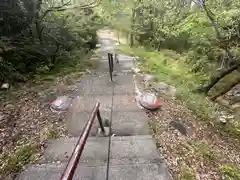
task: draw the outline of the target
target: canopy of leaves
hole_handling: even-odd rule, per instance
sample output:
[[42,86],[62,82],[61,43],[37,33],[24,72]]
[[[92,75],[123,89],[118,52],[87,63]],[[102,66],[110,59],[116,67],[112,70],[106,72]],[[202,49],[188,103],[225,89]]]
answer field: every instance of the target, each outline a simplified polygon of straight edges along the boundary
[[[118,2],[118,6],[113,3],[106,2],[111,6],[114,7],[114,13],[107,9],[106,10],[111,18],[107,19],[114,19],[115,28],[127,31],[131,33],[130,44],[140,44],[151,50],[170,49],[186,56],[186,63],[190,66],[189,70],[195,73],[201,72],[210,75],[209,82],[198,89],[202,92],[208,93],[216,83],[224,77],[234,71],[238,71],[240,66],[240,8],[240,2],[231,0],[230,1],[222,0],[136,0],[130,0],[126,6],[124,1]],[[120,17],[118,11],[128,14],[128,18],[124,18],[125,23],[117,23],[121,21],[121,15]]]
[[7,81],[11,83],[17,80],[23,80],[35,73],[40,67],[47,67],[50,71],[61,60],[60,56],[66,54],[66,52],[76,48],[84,53],[96,46],[96,31],[99,25],[98,18],[89,8],[79,9],[69,9],[66,7],[70,6],[70,2],[60,1],[28,0],[13,0],[5,3],[1,3],[0,26],[0,82]]

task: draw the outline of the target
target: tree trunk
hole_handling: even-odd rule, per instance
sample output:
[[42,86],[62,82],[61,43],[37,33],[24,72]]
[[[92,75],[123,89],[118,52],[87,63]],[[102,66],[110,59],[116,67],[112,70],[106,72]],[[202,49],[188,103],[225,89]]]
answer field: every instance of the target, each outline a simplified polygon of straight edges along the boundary
[[42,37],[42,28],[40,24],[39,19],[36,18],[36,23],[35,21],[36,25],[36,30],[38,38],[41,44],[43,42]]
[[222,91],[216,95],[211,98],[212,101],[214,101],[219,97],[225,94],[229,91],[234,87],[240,83],[240,78],[239,76],[236,80],[223,89],[223,91]]
[[134,36],[133,33],[131,33],[130,38],[130,47],[133,47],[134,44],[133,37]]
[[[205,86],[199,89],[200,92],[204,92],[206,94],[210,91],[213,86],[218,83],[218,81],[235,70],[240,66],[240,62],[237,63],[228,69],[224,71],[223,71],[216,76],[215,77],[211,77],[210,82]],[[216,33],[217,39],[218,39],[220,43],[223,39],[217,26],[217,23],[215,19],[214,18],[214,14],[210,11],[212,10],[208,9],[205,3],[205,0],[201,0],[200,3],[202,6],[202,7],[206,13],[206,14],[208,18],[211,22],[213,27],[214,27]],[[229,60],[232,61],[233,61],[233,56],[231,52],[230,51],[229,47],[226,45],[225,44],[224,49],[227,55]]]
[[42,30],[40,18],[40,13],[42,2],[42,0],[39,0],[36,6],[35,13],[35,18],[34,16],[35,20],[35,22],[36,32],[39,40],[42,44],[42,33],[41,28]]
[[136,3],[133,9],[132,7],[132,22],[131,27],[130,42],[130,46],[131,48],[134,44],[134,33],[135,27],[136,9],[135,9],[137,5]]
[[240,61],[239,59],[238,63],[233,66],[232,67],[221,72],[216,76],[211,77],[210,82],[206,85],[200,89],[199,90],[200,92],[204,92],[206,94],[209,92],[212,87],[216,84],[224,77],[232,72],[236,70],[240,67]]

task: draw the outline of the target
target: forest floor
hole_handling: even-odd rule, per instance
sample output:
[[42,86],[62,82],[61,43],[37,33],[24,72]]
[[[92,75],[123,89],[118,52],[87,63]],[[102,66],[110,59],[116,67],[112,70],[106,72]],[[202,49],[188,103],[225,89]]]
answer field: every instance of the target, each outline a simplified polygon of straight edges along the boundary
[[28,163],[36,161],[41,157],[44,143],[45,140],[50,138],[52,139],[67,135],[65,129],[64,119],[67,117],[65,112],[60,113],[52,112],[50,109],[50,103],[58,97],[64,95],[71,96],[73,92],[77,89],[76,84],[87,69],[93,68],[96,64],[95,60],[89,61],[92,51],[83,58],[81,52],[74,52],[75,61],[70,65],[65,64],[62,66],[57,68],[50,72],[45,71],[40,73],[34,78],[25,83],[17,84],[11,87],[6,91],[0,91],[0,99],[1,97],[0,107],[0,179],[13,179],[16,174],[14,173],[21,170]]
[[[176,180],[220,180],[231,178],[235,180],[239,179],[240,171],[239,167],[240,161],[240,146],[230,139],[220,136],[212,125],[208,124],[202,123],[200,119],[179,100],[175,100],[162,95],[162,107],[161,111],[154,113],[149,113],[150,123],[149,123],[157,142],[157,146],[160,152],[165,158],[171,173]],[[187,130],[187,135],[183,134],[177,129],[170,124],[177,121],[179,121]]]
[[161,155],[165,157],[169,170],[174,180],[236,180],[240,179],[240,138],[239,113],[233,114],[233,119],[225,124],[219,121],[217,117],[218,112],[225,111],[225,108],[211,102],[201,95],[195,94],[190,91],[197,80],[206,77],[197,77],[189,73],[189,71],[181,65],[176,63],[181,56],[170,51],[162,52],[149,52],[141,48],[130,48],[123,45],[120,49],[121,52],[140,57],[140,73],[153,75],[155,82],[164,82],[176,88],[176,99],[164,94],[159,93],[162,101],[162,109],[156,112],[147,112],[150,120],[149,124],[156,140],[158,149]]

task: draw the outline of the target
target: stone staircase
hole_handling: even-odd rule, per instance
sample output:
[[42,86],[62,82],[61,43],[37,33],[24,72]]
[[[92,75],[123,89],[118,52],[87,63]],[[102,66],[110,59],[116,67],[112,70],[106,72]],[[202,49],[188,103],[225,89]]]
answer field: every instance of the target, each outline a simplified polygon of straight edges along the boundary
[[[47,147],[45,150],[43,159],[37,164],[30,165],[20,176],[18,180],[56,180],[60,179],[61,175],[74,148],[78,138],[86,122],[91,111],[97,100],[101,103],[100,108],[101,115],[103,119],[107,119],[111,121],[111,136],[103,137],[99,137],[97,131],[98,127],[97,120],[94,124],[80,160],[77,170],[75,172],[74,179],[79,180],[103,180],[107,179],[114,180],[169,180],[171,179],[165,165],[163,158],[158,154],[155,143],[148,130],[148,119],[143,111],[136,105],[134,94],[133,73],[130,71],[134,64],[132,58],[125,56],[119,56],[120,64],[115,64],[115,71],[114,82],[110,82],[107,57],[103,56],[97,70],[86,75],[79,84],[79,90],[76,96],[80,96],[80,106],[77,113],[73,117],[67,121],[67,130],[74,137],[47,141]],[[102,47],[106,45],[113,43],[109,40],[101,40]],[[103,47],[101,53],[106,54]]]

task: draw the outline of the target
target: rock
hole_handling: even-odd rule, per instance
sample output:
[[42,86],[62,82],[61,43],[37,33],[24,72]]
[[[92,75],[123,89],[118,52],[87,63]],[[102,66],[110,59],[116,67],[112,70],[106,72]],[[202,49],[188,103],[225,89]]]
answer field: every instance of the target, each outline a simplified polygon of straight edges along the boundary
[[220,122],[225,124],[226,123],[230,120],[235,118],[235,116],[224,111],[221,111],[219,114],[219,118],[218,119]]
[[173,99],[175,99],[177,90],[176,89],[175,87],[171,86],[170,85],[169,95],[171,95]]
[[5,107],[6,109],[11,110],[15,108],[15,106],[11,104],[7,104]]
[[160,99],[157,98],[155,94],[147,92],[144,92],[144,94],[143,92],[139,98],[139,101],[140,105],[146,109],[151,110],[155,110],[160,108],[161,106],[161,104]]
[[133,58],[138,61],[140,58],[141,57],[136,56],[134,57]]
[[187,136],[187,129],[183,123],[179,120],[177,119],[178,120],[174,120],[170,122],[170,125],[176,129],[182,134],[185,136]]
[[90,74],[92,72],[88,69],[86,69],[86,72]]
[[133,72],[137,74],[138,73],[140,72],[140,69],[138,68],[132,68]]
[[155,90],[156,91],[160,94],[162,93],[166,95],[170,96],[174,99],[175,99],[176,93],[176,88],[167,84],[163,82],[159,82],[161,83],[157,83],[153,84],[153,87]]
[[59,97],[50,103],[50,108],[53,112],[58,111],[64,111],[68,110],[72,103],[72,99],[67,96],[59,96]]
[[236,103],[232,105],[232,108],[235,110],[240,108],[240,103]]
[[4,83],[3,85],[2,83],[1,89],[9,89],[10,85],[8,83]]
[[143,81],[144,80],[146,82],[153,81],[154,77],[153,75],[145,74],[144,77]]
[[222,123],[227,123],[227,119],[224,117],[219,117],[219,121]]
[[157,91],[168,91],[170,87],[169,85],[163,82],[162,82],[155,84],[154,87]]

